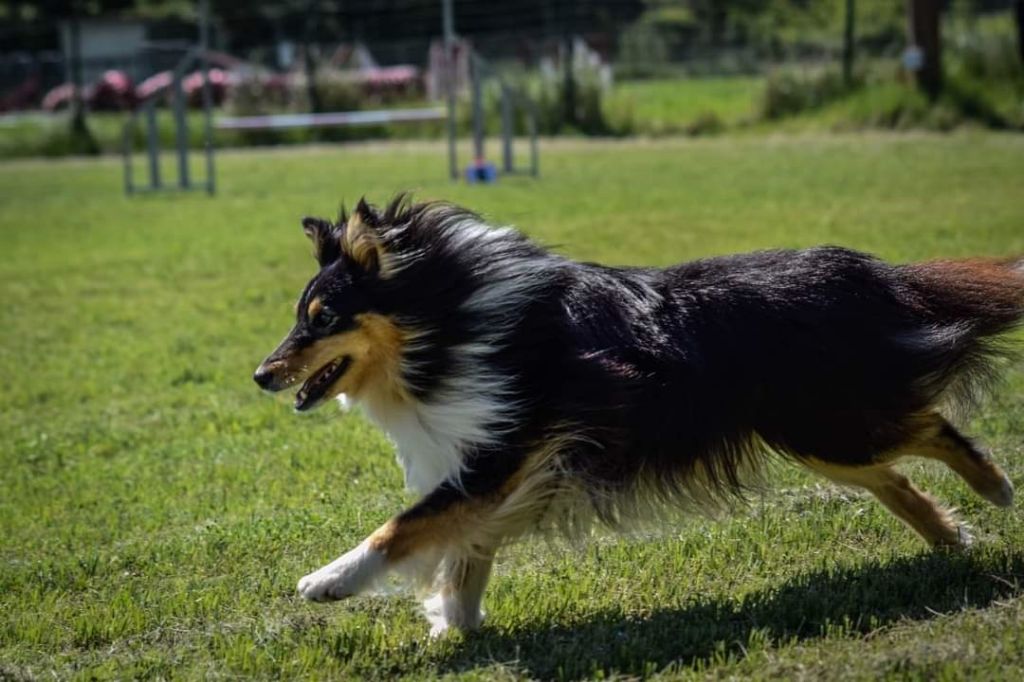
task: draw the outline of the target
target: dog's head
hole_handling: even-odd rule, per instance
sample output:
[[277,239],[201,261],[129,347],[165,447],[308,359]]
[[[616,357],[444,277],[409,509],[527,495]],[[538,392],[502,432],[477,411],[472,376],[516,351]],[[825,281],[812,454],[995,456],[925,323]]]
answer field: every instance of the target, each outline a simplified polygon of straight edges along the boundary
[[297,302],[295,323],[289,334],[255,371],[254,380],[262,389],[277,392],[303,382],[296,395],[295,410],[309,410],[340,394],[356,395],[370,383],[385,381],[396,387],[400,387],[399,362],[408,332],[397,323],[387,302],[388,278],[393,274],[394,264],[384,245],[383,233],[395,217],[379,211],[361,200],[350,217],[343,214],[337,223],[317,218],[306,218],[301,222],[306,235],[311,239],[320,270],[308,283]]

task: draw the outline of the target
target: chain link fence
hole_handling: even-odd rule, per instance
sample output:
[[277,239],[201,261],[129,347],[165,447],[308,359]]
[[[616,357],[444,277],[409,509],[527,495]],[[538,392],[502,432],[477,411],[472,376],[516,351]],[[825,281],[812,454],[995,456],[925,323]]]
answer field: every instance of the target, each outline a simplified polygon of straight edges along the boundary
[[[540,132],[551,135],[571,130],[591,134],[711,132],[751,118],[782,116],[823,104],[870,80],[898,81],[907,44],[904,3],[881,0],[746,3],[690,1],[495,2],[463,0],[454,2],[463,64],[471,51],[487,61],[488,67],[538,102]],[[388,3],[355,1],[296,4],[292,12],[275,15],[239,4],[213,26],[215,103],[231,115],[349,111],[440,104],[444,88],[440,70],[441,3],[428,0]],[[103,54],[102,40],[88,37],[102,28],[98,20],[82,21],[83,43],[90,46],[82,60],[87,105],[94,111],[129,108],[142,99],[159,95],[166,74],[195,34],[194,21],[137,22],[143,38],[115,54]],[[1016,83],[1021,80],[1021,59],[1013,15],[1014,0],[976,0],[947,3],[943,29],[948,64],[955,78]],[[0,53],[0,109],[7,111],[59,111],[71,101],[64,49]],[[255,133],[225,142],[254,143],[375,137],[442,136],[442,125],[427,123],[405,127],[373,127],[302,134]],[[461,130],[466,131],[465,67],[459,75]],[[853,48],[856,82],[842,74],[843,56]],[[486,108],[495,125],[500,112],[492,92]],[[998,88],[1011,110],[1016,85]],[[196,93],[201,82],[195,74],[185,87]],[[852,42],[843,41],[852,18]]]

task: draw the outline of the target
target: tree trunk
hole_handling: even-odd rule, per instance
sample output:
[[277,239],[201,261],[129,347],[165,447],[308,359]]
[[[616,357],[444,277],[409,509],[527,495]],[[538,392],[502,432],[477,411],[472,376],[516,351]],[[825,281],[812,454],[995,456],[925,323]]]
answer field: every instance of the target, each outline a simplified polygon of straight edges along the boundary
[[576,3],[569,3],[560,10],[564,13],[562,25],[563,31],[563,124],[570,126],[575,126],[577,122],[577,101],[576,84],[574,68],[574,39]]
[[307,87],[307,93],[310,109],[312,113],[319,113],[323,110],[316,84],[316,69],[311,45],[307,42],[304,48],[304,69]]
[[1017,29],[1018,43],[1018,47],[1019,53],[1022,63],[1024,63],[1024,0],[1016,0],[1014,8]]
[[939,0],[907,0],[908,22],[908,36],[910,44],[920,50],[921,62],[915,73],[915,78],[918,85],[932,100],[936,99],[941,91],[943,78],[941,61],[940,6]]
[[304,70],[306,78],[308,99],[311,113],[319,113],[323,110],[316,84],[316,67],[313,54],[313,40],[316,23],[315,0],[306,5],[306,18],[303,49],[304,57]]
[[846,0],[845,7],[845,20],[843,50],[842,56],[843,60],[843,79],[846,87],[852,86],[855,54],[855,0]]

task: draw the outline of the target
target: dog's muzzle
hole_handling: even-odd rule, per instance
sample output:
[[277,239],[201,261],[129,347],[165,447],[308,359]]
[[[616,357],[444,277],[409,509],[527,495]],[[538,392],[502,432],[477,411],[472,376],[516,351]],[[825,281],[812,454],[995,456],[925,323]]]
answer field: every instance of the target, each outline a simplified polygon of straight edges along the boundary
[[282,390],[288,386],[286,382],[280,381],[277,374],[265,364],[261,364],[256,370],[253,375],[253,379],[258,386],[265,391],[274,392]]
[[256,371],[253,376],[253,379],[261,389],[269,390],[274,380],[273,374],[260,367]]

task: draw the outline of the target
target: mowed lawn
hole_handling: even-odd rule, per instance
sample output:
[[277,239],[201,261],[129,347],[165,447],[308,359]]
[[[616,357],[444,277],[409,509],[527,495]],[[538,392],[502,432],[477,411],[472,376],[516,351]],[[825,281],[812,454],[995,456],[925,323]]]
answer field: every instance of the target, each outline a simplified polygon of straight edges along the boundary
[[758,97],[765,86],[764,78],[749,76],[701,77],[628,81],[617,83],[610,96],[606,107],[614,122],[622,118],[631,119],[639,131],[652,134],[680,133],[693,126],[708,125],[709,116],[726,125],[734,124],[754,116]]
[[[728,519],[684,518],[658,534],[622,539],[600,534],[581,550],[534,540],[505,551],[488,594],[483,632],[431,642],[415,602],[408,596],[366,597],[331,605],[304,604],[295,594],[296,579],[346,550],[408,502],[389,442],[355,413],[342,416],[331,406],[301,418],[291,413],[290,396],[273,399],[257,392],[250,372],[289,327],[294,299],[315,268],[298,221],[305,214],[334,215],[341,200],[384,200],[397,190],[457,200],[576,257],[616,263],[664,263],[739,250],[836,242],[900,260],[947,256],[1024,254],[1024,137],[978,134],[947,136],[751,137],[645,143],[551,143],[545,146],[541,180],[514,178],[486,188],[448,183],[440,145],[230,152],[219,157],[220,194],[123,197],[117,160],[0,164],[0,519],[0,678],[421,678],[450,675],[473,678],[710,677],[1009,679],[1024,675],[1024,509],[992,509],[940,465],[909,463],[906,469],[917,483],[962,512],[979,539],[970,551],[933,553],[872,500],[781,464],[770,474],[775,485]],[[1024,368],[1008,368],[1007,381],[968,425],[1024,488]]]

